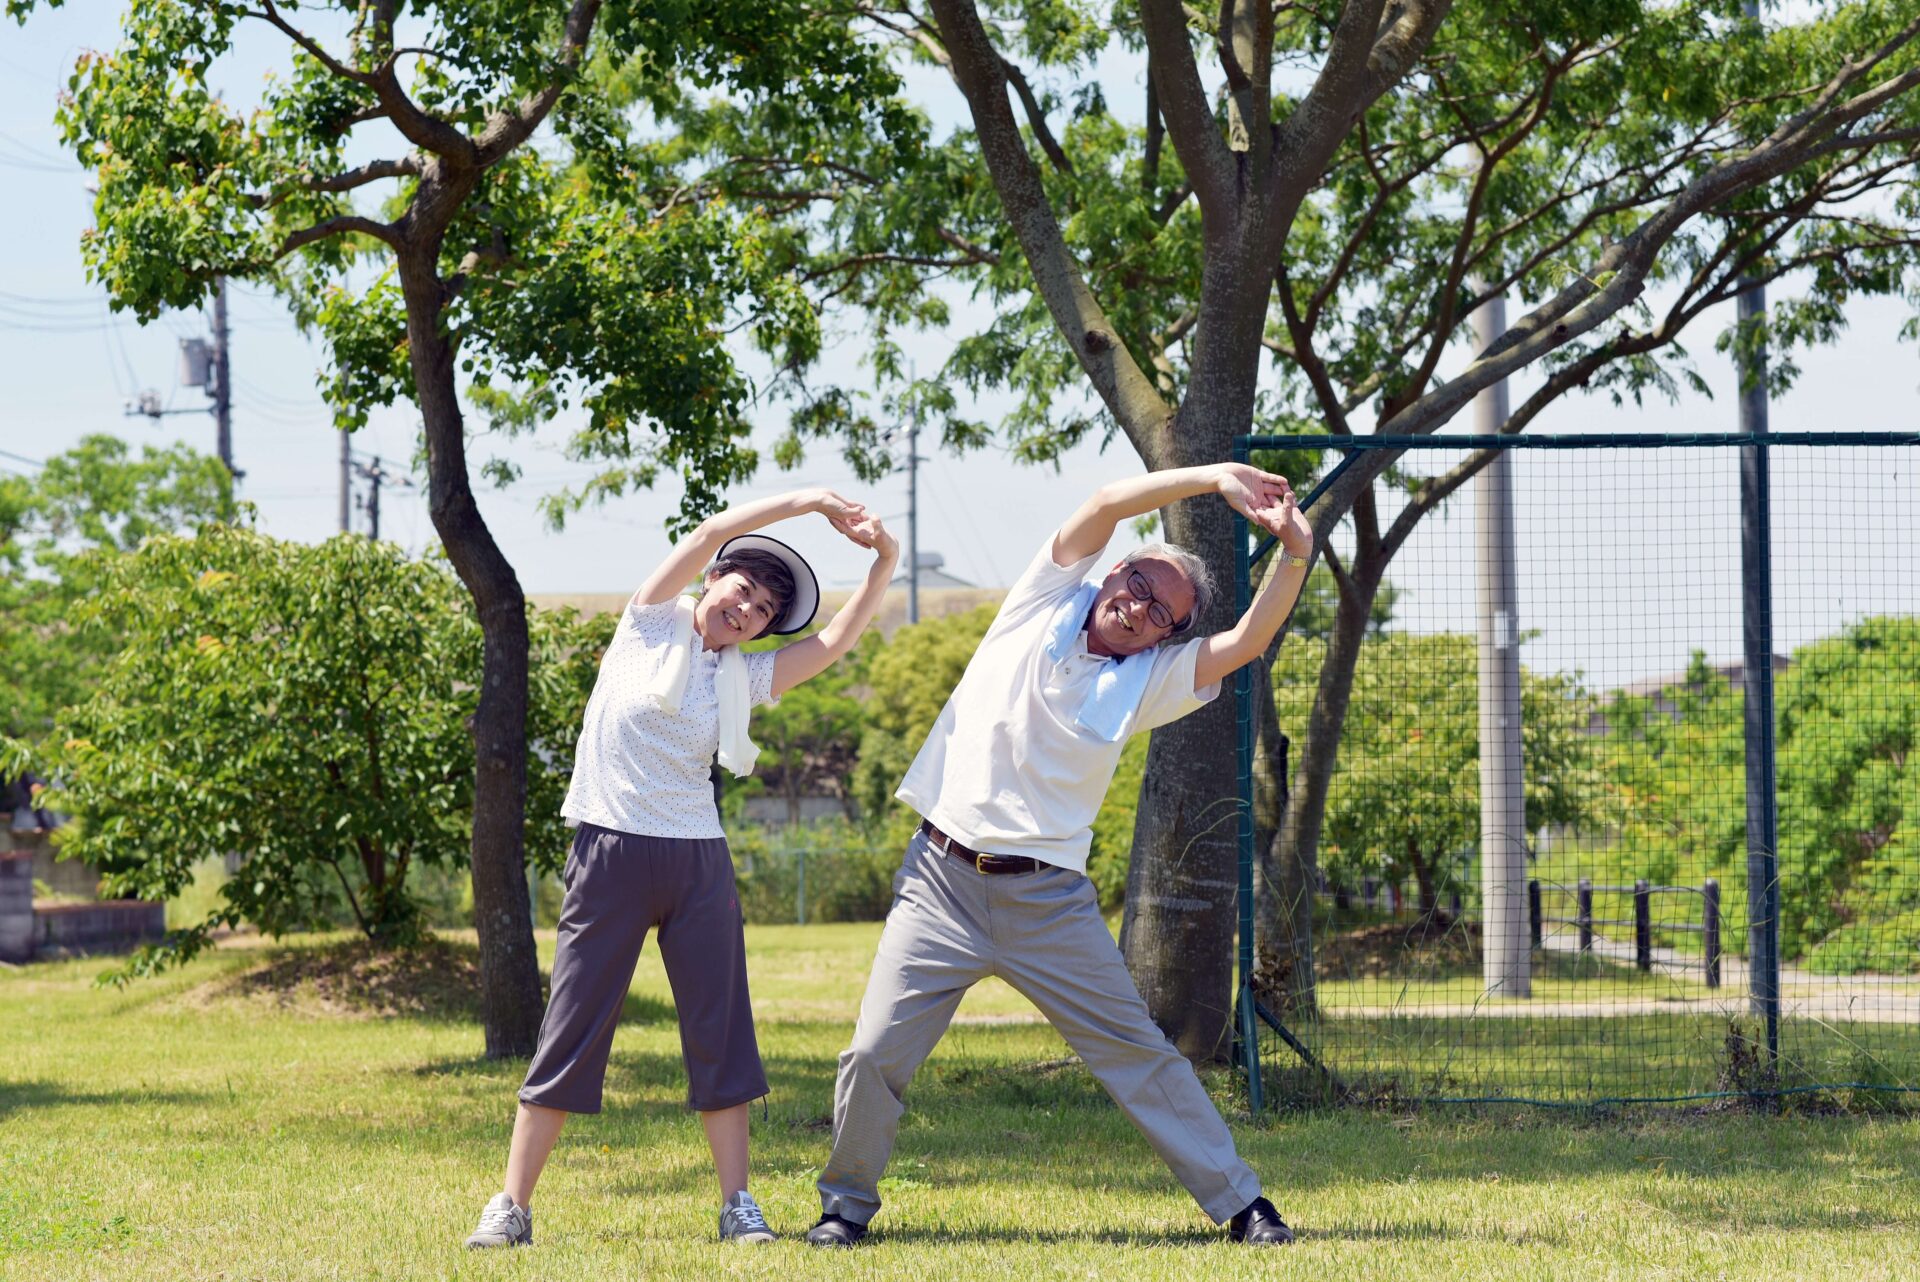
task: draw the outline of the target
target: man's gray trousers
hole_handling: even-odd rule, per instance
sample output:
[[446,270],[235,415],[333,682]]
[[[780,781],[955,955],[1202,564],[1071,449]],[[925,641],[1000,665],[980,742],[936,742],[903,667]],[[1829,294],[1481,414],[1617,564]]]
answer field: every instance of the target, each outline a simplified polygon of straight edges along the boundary
[[1189,1063],[1152,1021],[1099,911],[1093,884],[1081,873],[1054,866],[1023,874],[985,875],[932,847],[923,832],[907,848],[850,1048],[841,1054],[836,1082],[832,1154],[818,1182],[824,1212],[865,1225],[880,1209],[877,1186],[894,1145],[906,1087],[947,1027],[967,988],[987,976],[997,976],[1035,1003],[1214,1222],[1224,1222],[1261,1194],[1259,1179],[1238,1156],[1227,1128]]

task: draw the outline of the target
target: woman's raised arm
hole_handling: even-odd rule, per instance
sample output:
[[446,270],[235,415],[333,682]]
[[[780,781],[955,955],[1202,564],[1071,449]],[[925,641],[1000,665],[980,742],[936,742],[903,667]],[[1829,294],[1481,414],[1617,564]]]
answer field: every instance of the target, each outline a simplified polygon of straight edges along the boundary
[[709,517],[677,544],[641,585],[635,598],[641,605],[657,605],[673,599],[698,575],[728,540],[783,520],[813,512],[822,513],[838,526],[867,519],[864,507],[824,488],[807,488],[761,499],[728,508]]
[[780,649],[776,654],[772,689],[775,698],[823,671],[852,648],[872,620],[892,578],[899,555],[898,543],[877,517],[865,516],[853,522],[830,517],[836,529],[855,543],[875,551],[875,559],[865,580],[850,599],[818,633]]

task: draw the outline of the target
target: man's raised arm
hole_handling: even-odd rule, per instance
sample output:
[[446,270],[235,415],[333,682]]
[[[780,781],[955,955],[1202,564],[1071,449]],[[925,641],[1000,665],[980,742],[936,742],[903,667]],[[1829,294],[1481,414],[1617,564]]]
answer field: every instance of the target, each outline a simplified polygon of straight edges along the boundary
[[1262,655],[1290,614],[1304,584],[1314,543],[1313,532],[1289,488],[1280,504],[1250,509],[1234,505],[1256,524],[1277,537],[1282,561],[1250,608],[1231,629],[1204,638],[1195,666],[1195,690],[1205,689]]
[[1282,499],[1292,494],[1285,479],[1243,464],[1225,463],[1158,471],[1104,485],[1094,492],[1061,526],[1053,541],[1052,558],[1057,566],[1067,567],[1101,551],[1111,540],[1120,521],[1147,514],[1177,500],[1216,491],[1238,511],[1259,523],[1259,512],[1277,512]]

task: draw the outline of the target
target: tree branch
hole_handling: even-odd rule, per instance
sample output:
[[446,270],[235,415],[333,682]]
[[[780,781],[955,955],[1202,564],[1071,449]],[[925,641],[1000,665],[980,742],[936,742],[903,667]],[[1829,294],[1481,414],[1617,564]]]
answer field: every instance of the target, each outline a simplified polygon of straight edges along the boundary
[[295,27],[282,17],[273,0],[262,0],[262,10],[242,10],[244,15],[268,22],[303,49],[334,76],[361,84],[370,84],[372,79],[368,74],[350,67],[336,59],[312,38]]
[[[1489,185],[1498,164],[1538,127],[1552,101],[1556,84],[1565,64],[1550,62],[1533,99],[1533,110],[1490,150],[1484,144],[1485,130],[1473,132],[1472,143],[1482,154],[1483,159],[1475,175],[1447,271],[1438,292],[1437,318],[1433,325],[1434,341],[1429,344],[1427,354],[1404,389],[1392,400],[1417,399],[1431,381],[1455,325],[1457,300],[1466,275],[1466,266]],[[1520,114],[1527,106],[1524,98],[1504,120],[1489,127],[1497,129]],[[1399,405],[1390,402],[1383,412],[1389,418]]]
[[[1920,68],[1911,68],[1847,99],[1823,115],[1803,113],[1773,131],[1764,141],[1699,173],[1674,197],[1621,240],[1607,247],[1588,272],[1529,313],[1489,346],[1456,377],[1380,423],[1376,431],[1395,434],[1424,434],[1445,423],[1477,393],[1596,327],[1641,295],[1656,255],[1689,219],[1725,200],[1776,178],[1800,164],[1845,126],[1920,84]],[[1371,482],[1392,460],[1390,450],[1356,465],[1337,485],[1333,503],[1356,502],[1371,491]],[[1857,67],[1882,62],[1889,50],[1911,42],[1920,29],[1918,20],[1874,55],[1849,64],[1830,80],[1828,87],[1857,80]],[[1835,103],[1838,95],[1823,91],[1820,102]]]
[[419,158],[411,155],[397,160],[377,160],[339,174],[307,178],[300,184],[305,190],[315,192],[343,192],[385,179],[419,175],[421,169]]
[[1347,413],[1335,388],[1328,370],[1313,346],[1313,331],[1306,323],[1295,302],[1284,262],[1275,272],[1275,285],[1292,345],[1291,357],[1306,376],[1332,432],[1344,435],[1351,434]]
[[1101,398],[1143,458],[1166,457],[1164,435],[1172,412],[1118,336],[1118,331],[1094,297],[1070,251],[1044,190],[1036,164],[1019,133],[1007,94],[1003,60],[992,45],[972,0],[932,0],[932,8],[957,81],[967,99],[981,148],[1003,208],[1028,261],[1035,288]]
[[1166,198],[1159,207],[1152,211],[1152,218],[1159,225],[1164,227],[1174,214],[1194,194],[1191,184],[1183,184],[1168,193]]
[[1240,63],[1233,46],[1233,33],[1235,13],[1235,0],[1220,0],[1215,39],[1216,49],[1230,92],[1236,93],[1252,88],[1252,81]]
[[543,88],[524,97],[516,109],[496,113],[490,117],[476,144],[480,165],[491,165],[525,141],[548,115],[580,67],[602,0],[575,0],[565,22],[555,62],[556,72]]
[[[1334,29],[1325,63],[1313,86],[1278,129],[1272,195],[1276,208],[1294,209],[1314,185],[1359,115],[1408,73],[1430,43],[1451,6],[1451,0],[1395,0],[1383,29],[1381,22],[1387,0],[1346,0]],[[1289,220],[1279,220],[1272,249],[1276,262]]]
[[1141,0],[1141,15],[1160,113],[1180,161],[1201,202],[1203,214],[1225,218],[1237,188],[1237,166],[1219,131],[1189,43],[1185,14],[1178,0]]
[[948,259],[919,255],[874,252],[856,255],[823,267],[802,272],[801,279],[807,283],[844,272],[857,272],[863,267],[885,263],[940,269],[955,269],[976,264],[977,260],[970,257]]
[[1160,112],[1153,77],[1151,53],[1149,54],[1146,81],[1146,120],[1141,182],[1143,194],[1150,199],[1158,187],[1161,151],[1165,128]]
[[284,239],[275,256],[276,261],[307,245],[333,236],[357,232],[373,237],[395,248],[399,247],[400,236],[391,225],[356,215],[343,215],[293,232]]
[[1044,111],[1019,67],[1003,57],[1002,62],[1003,71],[1022,103],[1037,142],[1057,171],[1070,176],[1074,174],[1073,166],[1048,126]]
[[998,253],[979,245],[943,226],[935,229],[937,234],[942,240],[968,256],[972,261],[984,265],[1000,265],[1001,257]]

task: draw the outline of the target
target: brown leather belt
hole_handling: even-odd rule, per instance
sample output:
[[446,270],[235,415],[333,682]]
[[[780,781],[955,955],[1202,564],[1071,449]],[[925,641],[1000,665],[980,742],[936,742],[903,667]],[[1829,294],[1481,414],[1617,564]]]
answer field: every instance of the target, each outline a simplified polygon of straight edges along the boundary
[[924,819],[919,829],[928,837],[929,843],[933,848],[971,865],[981,874],[1010,874],[1035,872],[1042,867],[1042,862],[1030,857],[999,855],[971,850],[943,832],[930,821]]

